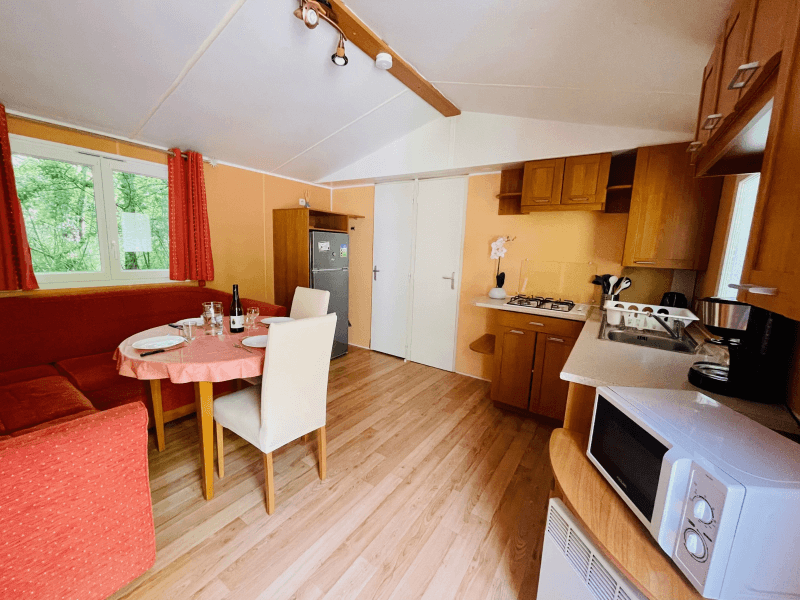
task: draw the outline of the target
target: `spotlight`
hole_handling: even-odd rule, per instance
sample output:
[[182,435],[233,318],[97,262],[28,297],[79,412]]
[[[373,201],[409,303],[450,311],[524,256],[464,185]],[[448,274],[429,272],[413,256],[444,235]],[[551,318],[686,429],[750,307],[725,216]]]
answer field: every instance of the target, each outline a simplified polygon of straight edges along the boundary
[[344,66],[348,64],[348,59],[345,54],[344,38],[341,34],[340,36],[336,51],[331,57],[333,63],[338,66]]

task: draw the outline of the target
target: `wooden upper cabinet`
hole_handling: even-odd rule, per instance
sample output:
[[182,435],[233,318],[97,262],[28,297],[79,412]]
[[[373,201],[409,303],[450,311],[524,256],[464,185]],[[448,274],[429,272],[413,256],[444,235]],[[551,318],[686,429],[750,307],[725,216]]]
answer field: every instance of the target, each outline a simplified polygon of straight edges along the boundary
[[741,283],[751,286],[753,291],[740,293],[739,300],[780,314],[794,320],[800,320],[800,214],[800,173],[797,168],[800,154],[800,3],[795,4],[785,27],[786,41],[782,56],[755,212]]
[[704,70],[701,91],[701,95],[696,130],[695,141],[702,144],[707,141],[714,127],[718,122],[719,118],[716,111],[719,88],[719,60],[722,47],[722,37],[717,43],[710,59]]
[[695,178],[685,143],[639,148],[637,156],[630,211],[623,260],[625,266],[702,270],[706,268],[716,219],[723,178]]
[[523,188],[520,211],[524,213],[539,211],[568,210],[602,210],[604,206],[612,153],[600,154],[543,160],[527,162],[524,167]]
[[749,85],[764,67],[776,54],[782,50],[787,22],[791,16],[792,9],[795,0],[750,0],[754,3],[751,12],[750,25],[746,45],[747,53],[744,68],[738,82],[742,85],[740,93],[745,94]]
[[554,205],[560,202],[565,162],[564,158],[551,159],[527,162],[524,168],[522,202],[522,208],[546,205]]
[[611,159],[611,153],[605,153],[592,155],[569,157],[565,161],[563,185],[561,195],[561,204],[601,204],[605,202]]
[[720,64],[720,71],[719,94],[717,104],[717,112],[724,117],[733,112],[734,107],[740,96],[740,88],[730,87],[747,75],[738,70],[742,65],[746,64],[747,52],[746,46],[754,0],[738,0],[734,5],[726,23],[722,41],[722,56]]

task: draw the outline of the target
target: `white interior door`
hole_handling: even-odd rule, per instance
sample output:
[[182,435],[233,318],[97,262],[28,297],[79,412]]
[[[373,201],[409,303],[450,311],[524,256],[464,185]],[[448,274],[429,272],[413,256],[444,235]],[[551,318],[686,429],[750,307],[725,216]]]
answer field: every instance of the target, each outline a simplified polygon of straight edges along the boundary
[[374,203],[374,228],[371,338],[371,349],[406,359],[410,275],[412,263],[414,181],[376,185]]
[[449,371],[455,370],[455,350],[458,309],[460,290],[465,208],[467,193],[467,177],[424,180],[419,181],[416,202],[416,221],[409,360]]

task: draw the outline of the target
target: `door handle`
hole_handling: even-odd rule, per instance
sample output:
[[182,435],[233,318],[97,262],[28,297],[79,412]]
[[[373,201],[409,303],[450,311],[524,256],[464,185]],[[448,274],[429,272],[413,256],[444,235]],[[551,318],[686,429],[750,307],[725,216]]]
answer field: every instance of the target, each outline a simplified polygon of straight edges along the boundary
[[745,290],[750,293],[759,295],[778,296],[778,288],[764,287],[760,286],[756,286],[752,284],[729,284],[729,288],[740,290]]
[[634,264],[644,264],[653,265],[657,263],[654,261],[634,261]]
[[525,335],[525,333],[524,331],[516,330],[513,329],[508,332],[511,333],[521,335]]
[[377,273],[381,272],[376,268],[378,267],[374,266],[372,271],[373,273],[374,281],[377,281]]
[[716,113],[707,116],[702,125],[701,128],[705,130],[712,130],[716,128],[723,116],[721,113]]
[[564,340],[560,338],[552,337],[548,337],[548,341],[551,341],[560,343],[564,343]]
[[535,322],[529,322],[529,326],[530,325],[541,327],[544,327],[544,325],[543,323]]
[[697,151],[703,146],[703,142],[699,141],[695,141],[691,143],[690,143],[686,150],[686,152],[691,153],[693,153]]
[[442,278],[446,280],[450,280],[451,282],[451,290],[454,290],[454,286],[455,274],[454,271],[450,277],[443,276]]
[[760,63],[756,61],[739,66],[728,86],[729,90],[739,89],[745,87],[755,73],[760,67]]

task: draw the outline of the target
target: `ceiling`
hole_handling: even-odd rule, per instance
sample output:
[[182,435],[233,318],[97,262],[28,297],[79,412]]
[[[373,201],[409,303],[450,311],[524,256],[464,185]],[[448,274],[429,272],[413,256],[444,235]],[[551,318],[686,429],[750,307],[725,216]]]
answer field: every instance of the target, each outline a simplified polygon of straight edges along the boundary
[[[0,100],[8,109],[166,147],[191,148],[222,161],[309,181],[319,180],[441,116],[351,44],[346,45],[350,65],[339,69],[329,61],[337,40],[334,30],[324,24],[312,32],[291,15],[297,0],[74,0],[68,6],[48,0],[4,0],[0,32]],[[675,0],[655,2],[636,0],[473,0],[459,4],[413,0],[395,3],[349,0],[348,6],[462,110],[532,118],[690,132],[696,111],[701,73],[731,0]]]

